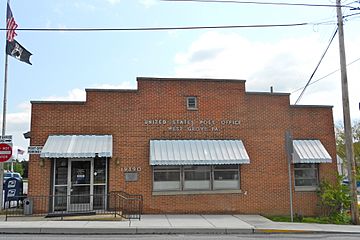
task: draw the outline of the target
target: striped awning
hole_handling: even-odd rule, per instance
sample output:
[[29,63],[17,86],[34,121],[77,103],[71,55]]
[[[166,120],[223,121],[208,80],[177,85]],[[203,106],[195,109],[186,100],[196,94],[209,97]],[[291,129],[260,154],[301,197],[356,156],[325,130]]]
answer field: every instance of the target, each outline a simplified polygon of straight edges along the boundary
[[50,135],[47,140],[41,152],[40,157],[47,158],[94,158],[95,156],[104,157],[112,157],[112,135]]
[[293,163],[331,163],[332,161],[330,154],[327,151],[320,141],[321,140],[293,140],[294,153],[293,156]]
[[211,165],[234,164],[247,164],[251,162],[245,148],[241,140],[150,140],[150,165]]

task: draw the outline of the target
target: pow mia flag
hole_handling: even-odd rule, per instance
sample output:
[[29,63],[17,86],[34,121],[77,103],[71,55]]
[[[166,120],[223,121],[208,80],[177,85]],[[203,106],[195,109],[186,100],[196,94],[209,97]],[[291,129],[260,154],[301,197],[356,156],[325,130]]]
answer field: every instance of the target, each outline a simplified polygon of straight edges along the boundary
[[13,41],[7,41],[6,48],[6,53],[11,56],[21,61],[29,64],[32,65],[32,64],[30,61],[30,57],[32,54],[22,46],[14,39]]

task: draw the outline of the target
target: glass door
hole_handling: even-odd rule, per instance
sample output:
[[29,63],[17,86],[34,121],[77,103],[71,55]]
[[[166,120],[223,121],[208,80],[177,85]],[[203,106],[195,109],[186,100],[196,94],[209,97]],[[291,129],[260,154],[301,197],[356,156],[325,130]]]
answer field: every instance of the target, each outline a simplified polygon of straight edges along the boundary
[[93,206],[93,174],[91,174],[93,171],[93,159],[80,160],[76,159],[70,159],[69,163],[68,174],[68,184],[69,182],[68,191],[68,211],[75,211],[79,212],[92,210]]

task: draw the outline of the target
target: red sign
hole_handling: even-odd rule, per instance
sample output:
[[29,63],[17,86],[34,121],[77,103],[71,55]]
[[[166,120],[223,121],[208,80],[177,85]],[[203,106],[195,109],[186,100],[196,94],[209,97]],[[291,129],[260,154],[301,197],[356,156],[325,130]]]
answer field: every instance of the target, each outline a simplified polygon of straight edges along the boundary
[[0,143],[0,162],[4,162],[8,160],[12,157],[12,145],[10,144],[4,143]]

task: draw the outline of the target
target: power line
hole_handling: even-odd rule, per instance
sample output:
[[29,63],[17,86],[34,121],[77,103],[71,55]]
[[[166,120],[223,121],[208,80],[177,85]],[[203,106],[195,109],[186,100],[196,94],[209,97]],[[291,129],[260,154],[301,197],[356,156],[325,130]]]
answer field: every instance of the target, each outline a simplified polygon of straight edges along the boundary
[[[338,69],[333,71],[318,79],[310,83],[309,83],[308,87],[309,86],[318,82],[321,80],[322,80],[334,74],[340,70],[340,68]],[[360,61],[360,58],[358,58],[348,64],[345,66],[349,66],[358,61]],[[292,94],[301,90],[305,88],[304,87],[300,87],[302,88],[299,88],[295,90],[292,92],[290,93]]]
[[329,42],[327,47],[321,57],[320,60],[317,65],[315,69],[309,79],[302,91],[295,103],[295,105],[299,102],[303,95],[306,89],[309,85],[312,79],[321,63],[327,52],[332,42],[335,37],[337,32],[338,32],[338,28],[337,27],[333,34]]
[[[269,2],[249,1],[245,1],[225,0],[224,1],[218,0],[161,0],[159,1],[170,2],[193,2],[212,3],[223,3],[242,4],[250,4],[265,5],[269,5],[288,6],[295,6],[314,7],[331,7],[335,8],[339,6],[338,5],[328,4],[313,4],[299,3],[295,3],[275,2]],[[354,7],[346,5],[340,5],[340,7],[349,8],[354,9]]]
[[[135,28],[17,28],[16,31],[36,31],[47,32],[52,31],[52,32],[56,31],[75,32],[82,32],[105,31],[152,31],[175,30],[185,30],[208,29],[218,29],[241,28],[259,28],[282,27],[292,27],[309,25],[313,25],[316,23],[290,23],[288,24],[269,24],[247,25],[231,25],[209,26],[194,26],[172,27],[155,27],[141,28],[143,27]],[[0,28],[0,31],[5,31],[9,29],[4,28]]]

